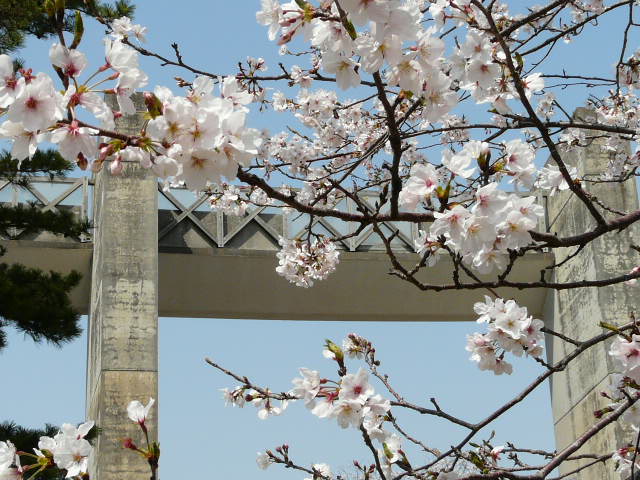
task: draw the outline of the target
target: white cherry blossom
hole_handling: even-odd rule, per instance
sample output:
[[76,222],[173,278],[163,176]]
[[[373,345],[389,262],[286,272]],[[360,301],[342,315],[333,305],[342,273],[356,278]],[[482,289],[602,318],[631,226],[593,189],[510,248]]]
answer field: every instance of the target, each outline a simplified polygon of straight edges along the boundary
[[70,162],[75,162],[81,152],[85,157],[90,158],[94,157],[97,153],[97,145],[94,136],[98,134],[97,130],[85,127],[80,127],[77,120],[73,121],[53,131],[51,137],[52,142],[58,144],[58,149],[61,155]]
[[13,64],[13,60],[7,54],[0,54],[0,108],[6,108],[12,103],[19,94],[25,83],[23,78],[18,79],[15,75]]
[[155,399],[150,398],[147,405],[143,405],[140,401],[137,400],[131,401],[127,407],[127,413],[130,420],[139,424],[142,425],[144,424],[149,414],[152,407],[155,403]]
[[52,64],[60,68],[64,74],[70,77],[76,77],[80,75],[87,65],[88,62],[86,57],[83,53],[73,49],[69,49],[66,47],[55,42],[51,47],[49,53],[49,57]]
[[8,119],[14,122],[21,123],[26,130],[34,132],[38,130],[45,130],[56,121],[62,119],[63,114],[62,105],[62,96],[56,91],[51,78],[44,74],[39,74],[27,84],[23,88],[10,106],[8,112]]

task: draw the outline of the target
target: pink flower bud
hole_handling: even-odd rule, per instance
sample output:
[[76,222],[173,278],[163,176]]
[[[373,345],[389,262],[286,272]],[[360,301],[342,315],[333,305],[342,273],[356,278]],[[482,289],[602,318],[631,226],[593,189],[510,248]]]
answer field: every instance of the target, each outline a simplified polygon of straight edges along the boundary
[[83,171],[87,169],[88,165],[88,161],[81,151],[78,155],[76,162],[78,167]]
[[131,438],[125,438],[123,441],[123,448],[125,448],[133,450],[137,450],[138,448],[135,444]]
[[122,173],[124,166],[123,162],[121,160],[120,156],[117,157],[112,161],[109,167],[111,174],[115,176],[119,175]]

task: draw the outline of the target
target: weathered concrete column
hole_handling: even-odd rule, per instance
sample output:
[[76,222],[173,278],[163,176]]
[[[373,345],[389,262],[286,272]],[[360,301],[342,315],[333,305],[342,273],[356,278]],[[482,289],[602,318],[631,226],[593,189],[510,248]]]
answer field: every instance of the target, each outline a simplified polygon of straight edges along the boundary
[[[91,478],[97,480],[149,479],[149,468],[140,456],[122,450],[121,439],[128,436],[141,441],[139,428],[127,418],[126,407],[130,400],[139,400],[146,404],[150,396],[157,399],[158,382],[157,309],[158,285],[157,210],[157,181],[151,172],[133,164],[126,164],[121,176],[113,176],[106,167],[95,177],[95,226],[89,330],[87,391],[87,418],[94,420],[102,430],[90,468]],[[117,130],[124,133],[136,133],[141,128],[142,113],[117,120]],[[156,406],[148,423],[152,440],[157,438]],[[137,94],[134,99],[138,112],[145,111],[142,95]]]
[[[607,405],[607,399],[601,397],[600,392],[607,389],[613,366],[607,353],[610,343],[605,343],[591,348],[575,360],[567,370],[554,376],[551,387],[557,450],[563,449],[596,421],[593,412]],[[604,331],[598,322],[617,324],[627,322],[629,313],[638,307],[637,290],[621,285],[551,292],[548,297],[547,322],[553,322],[552,328],[576,339],[587,339]],[[633,226],[626,230],[605,235],[592,242],[578,255],[556,270],[556,280],[561,282],[575,280],[605,278],[627,273],[638,264],[638,255],[628,247],[640,239],[638,227]],[[548,213],[552,231],[561,236],[580,234],[593,228],[595,222],[580,200],[574,195],[563,192],[548,198]],[[629,212],[638,209],[638,198],[634,178],[622,184],[602,183],[583,183],[585,189],[608,206],[618,211]],[[601,150],[596,141],[590,147],[565,155],[565,161],[578,169],[579,177],[591,178],[605,171],[610,156]],[[588,442],[578,453],[611,453],[630,438],[620,425],[612,425]],[[578,480],[592,480],[619,479],[612,462],[600,464],[572,477]],[[573,350],[573,346],[554,337],[546,339],[551,360],[557,361]],[[580,120],[594,121],[594,113],[581,107],[573,115]],[[556,263],[561,262],[577,249],[573,247],[559,250],[556,254]],[[565,462],[560,473],[568,473],[586,462]],[[603,211],[605,218],[611,218],[612,214]]]

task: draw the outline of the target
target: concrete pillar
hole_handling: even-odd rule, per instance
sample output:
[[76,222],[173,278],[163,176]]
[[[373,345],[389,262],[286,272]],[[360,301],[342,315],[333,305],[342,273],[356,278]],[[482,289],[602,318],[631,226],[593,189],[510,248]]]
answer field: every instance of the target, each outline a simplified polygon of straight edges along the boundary
[[[557,450],[564,448],[596,421],[593,412],[607,405],[607,399],[600,396],[600,392],[607,389],[613,366],[608,354],[609,344],[600,344],[584,353],[564,372],[554,375],[551,387]],[[617,324],[627,322],[630,310],[638,310],[637,290],[621,285],[605,287],[549,292],[547,322],[552,322],[552,328],[576,339],[587,339],[602,332],[599,322]],[[601,236],[590,244],[577,256],[555,270],[556,281],[604,278],[627,273],[638,264],[638,255],[628,247],[640,240],[638,225],[625,230]],[[548,213],[552,231],[561,237],[582,233],[593,228],[594,221],[580,200],[573,194],[562,192],[548,198]],[[622,184],[584,184],[585,189],[614,210],[629,212],[638,209],[638,197],[635,182],[634,178]],[[595,141],[590,147],[566,154],[565,161],[577,168],[579,177],[592,177],[606,170],[609,157]],[[579,453],[610,453],[629,440],[629,434],[620,425],[612,425],[589,441]],[[620,479],[611,461],[604,465],[599,464],[572,478],[576,480],[596,480]],[[554,338],[547,338],[548,352],[551,360],[557,361],[573,350],[573,346]],[[587,109],[579,107],[573,117],[594,122],[594,113]],[[556,263],[561,262],[576,250],[572,247],[556,251]],[[566,473],[585,463],[576,461],[565,463],[560,473]],[[613,214],[603,211],[604,218],[611,218]]]
[[[87,390],[87,418],[95,421],[102,431],[97,440],[96,449],[90,469],[92,480],[138,480],[150,478],[148,466],[140,456],[122,449],[121,440],[129,436],[144,446],[139,428],[127,418],[126,407],[131,400],[139,400],[146,404],[150,396],[157,399],[158,386],[157,303],[158,292],[157,181],[153,174],[136,164],[126,164],[121,176],[113,176],[106,167],[95,177],[95,226],[89,332]],[[138,114],[121,118],[117,122],[117,130],[124,133],[137,133],[143,121],[144,102],[141,94],[136,94],[134,100]],[[157,410],[154,406],[148,422],[151,438],[157,439]],[[117,109],[111,96],[107,100]]]

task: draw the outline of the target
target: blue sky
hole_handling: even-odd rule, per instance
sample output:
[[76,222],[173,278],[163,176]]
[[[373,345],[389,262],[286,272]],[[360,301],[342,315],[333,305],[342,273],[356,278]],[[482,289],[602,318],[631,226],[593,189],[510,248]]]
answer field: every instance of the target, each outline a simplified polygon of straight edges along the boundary
[[[321,370],[325,376],[333,375],[335,367],[320,354],[324,337],[338,342],[351,331],[369,338],[375,344],[383,366],[400,392],[416,403],[427,404],[430,397],[436,397],[443,408],[475,422],[525,386],[541,369],[532,360],[515,361],[515,374],[510,377],[479,371],[469,360],[464,348],[466,335],[478,329],[476,323],[392,323],[302,322],[165,318],[160,320],[160,439],[162,448],[161,473],[164,478],[204,477],[239,478],[254,476],[259,479],[302,478],[300,474],[275,468],[259,473],[255,464],[256,452],[288,442],[294,460],[303,464],[327,462],[338,472],[347,472],[353,459],[369,462],[354,430],[341,430],[334,422],[317,420],[300,405],[292,405],[282,417],[259,420],[253,407],[240,409],[224,408],[219,389],[236,384],[203,363],[205,355],[261,384],[270,383],[274,389],[287,389],[300,366]],[[249,56],[266,58],[274,72],[280,59],[276,45],[267,41],[265,29],[254,22],[259,0],[184,0],[179,3],[167,0],[139,1],[136,21],[149,26],[149,48],[171,54],[170,42],[179,42],[186,62],[221,73],[233,71],[237,62]],[[10,418],[23,425],[38,426],[44,423],[80,422],[84,417],[85,336],[61,349],[32,343],[11,331],[8,348],[0,355],[0,373],[6,394],[0,396],[2,419]],[[548,386],[544,385],[508,416],[495,424],[497,444],[509,440],[531,448],[554,449]],[[570,73],[600,73],[614,63],[610,44],[601,40],[619,32],[606,18],[598,31],[589,32],[580,47],[560,44],[557,57],[551,64]],[[401,416],[410,431],[431,445],[444,448],[460,438],[461,431],[442,422],[417,416]],[[154,84],[172,85],[175,74],[191,79],[187,72],[160,67],[157,62],[143,59],[142,64]],[[48,44],[32,40],[21,54],[35,70],[46,69]],[[90,25],[83,49],[96,67],[102,58],[99,27]],[[251,121],[251,126],[280,128],[269,115]],[[584,90],[569,96],[567,106],[570,110],[584,103]],[[636,36],[630,44],[638,45]]]

